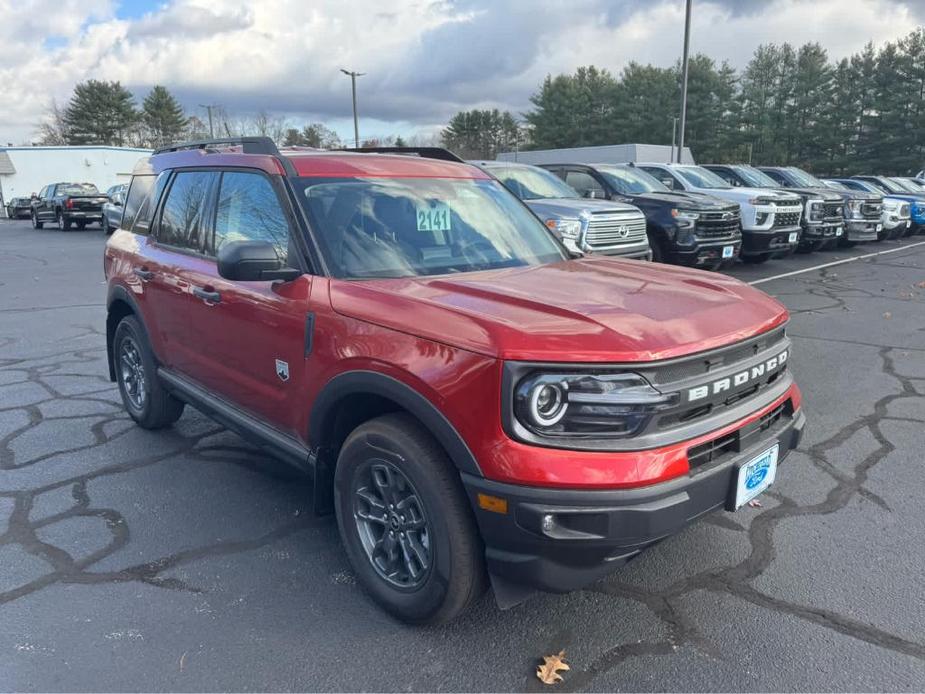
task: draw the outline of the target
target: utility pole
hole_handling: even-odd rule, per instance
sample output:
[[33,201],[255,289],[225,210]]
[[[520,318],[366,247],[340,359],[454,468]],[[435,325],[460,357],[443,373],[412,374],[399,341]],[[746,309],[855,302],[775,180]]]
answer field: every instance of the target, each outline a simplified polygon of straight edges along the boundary
[[679,144],[677,152],[677,162],[681,163],[683,155],[686,121],[688,81],[689,59],[689,49],[690,29],[692,6],[692,0],[686,0],[686,10],[684,42],[682,65],[682,91],[681,102],[680,123]]
[[[678,117],[674,117],[673,120],[672,141],[671,148],[671,153],[670,162],[675,162],[675,154],[677,131],[678,121]],[[680,159],[677,160],[680,161]]]
[[355,148],[359,148],[358,120],[356,88],[356,78],[367,74],[348,70],[342,68],[340,71],[351,78],[353,111],[355,142]]
[[214,139],[213,114],[213,108],[217,108],[220,106],[217,104],[212,104],[208,105],[204,104],[199,104],[200,107],[206,109],[208,114],[209,125],[210,133],[210,138]]

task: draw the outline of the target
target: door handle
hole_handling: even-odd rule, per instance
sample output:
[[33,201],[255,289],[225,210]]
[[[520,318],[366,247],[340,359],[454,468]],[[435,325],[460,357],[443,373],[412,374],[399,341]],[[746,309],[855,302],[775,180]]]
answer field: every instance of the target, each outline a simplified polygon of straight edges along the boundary
[[207,303],[219,303],[221,300],[221,294],[217,291],[212,290],[212,291],[198,287],[194,287],[192,291],[193,294]]
[[152,279],[154,275],[153,271],[151,271],[143,267],[141,268],[134,268],[133,272],[136,276],[145,281]]

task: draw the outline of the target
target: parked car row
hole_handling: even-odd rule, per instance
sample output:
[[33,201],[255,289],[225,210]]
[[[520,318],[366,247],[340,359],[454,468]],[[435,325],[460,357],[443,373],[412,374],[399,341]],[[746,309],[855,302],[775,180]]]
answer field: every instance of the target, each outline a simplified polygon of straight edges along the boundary
[[705,165],[647,162],[614,164],[544,163],[533,165],[503,161],[472,162],[494,176],[523,200],[569,248],[586,253],[626,256],[717,270],[735,262],[760,263],[794,253],[896,238],[925,230],[925,188],[915,179],[861,176],[823,181],[796,167],[755,167],[748,165]]
[[43,187],[40,192],[28,198],[22,197],[12,198],[7,205],[8,217],[12,219],[31,218],[34,229],[42,229],[45,224],[55,224],[60,230],[68,230],[73,227],[83,229],[92,224],[99,224],[107,233],[111,233],[120,223],[127,184],[120,184],[110,187],[105,193],[101,193],[93,183],[58,182]]

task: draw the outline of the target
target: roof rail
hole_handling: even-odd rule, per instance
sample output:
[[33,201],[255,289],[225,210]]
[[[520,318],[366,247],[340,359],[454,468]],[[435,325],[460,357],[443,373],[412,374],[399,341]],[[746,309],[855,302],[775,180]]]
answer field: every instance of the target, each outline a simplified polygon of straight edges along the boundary
[[243,137],[217,138],[205,140],[178,143],[155,150],[154,155],[187,150],[216,150],[220,147],[227,146],[240,146],[244,154],[260,154],[274,157],[280,164],[287,175],[292,176],[298,175],[291,161],[282,154],[273,140],[266,136],[245,136]]
[[271,138],[264,136],[248,136],[244,137],[218,138],[196,141],[177,143],[155,150],[154,155],[170,152],[193,149],[210,149],[225,146],[240,145],[244,153],[253,154],[263,154],[275,156],[280,156],[279,150]]
[[338,151],[368,153],[395,154],[417,156],[424,158],[435,159],[460,163],[466,163],[466,161],[454,153],[447,149],[439,147],[360,147],[356,148],[345,148]]

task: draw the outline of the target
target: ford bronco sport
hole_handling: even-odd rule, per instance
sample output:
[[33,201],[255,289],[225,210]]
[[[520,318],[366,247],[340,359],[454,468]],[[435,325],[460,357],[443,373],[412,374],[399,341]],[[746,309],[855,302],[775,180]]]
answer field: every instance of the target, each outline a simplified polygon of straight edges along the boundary
[[490,580],[501,606],[520,601],[535,589],[561,592],[583,587],[709,511],[741,507],[774,481],[778,465],[799,442],[805,419],[791,371],[786,309],[774,299],[727,276],[600,256],[572,259],[550,230],[498,181],[442,150],[400,148],[400,154],[279,150],[266,137],[176,145],[139,162],[130,185],[120,226],[107,242],[104,262],[108,291],[106,330],[110,372],[130,416],[144,429],[170,426],[190,403],[274,456],[314,475],[314,508],[335,514],[347,556],[361,584],[390,613],[412,623],[435,623],[452,619],[475,600]]

